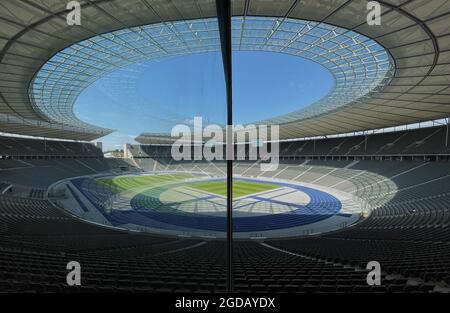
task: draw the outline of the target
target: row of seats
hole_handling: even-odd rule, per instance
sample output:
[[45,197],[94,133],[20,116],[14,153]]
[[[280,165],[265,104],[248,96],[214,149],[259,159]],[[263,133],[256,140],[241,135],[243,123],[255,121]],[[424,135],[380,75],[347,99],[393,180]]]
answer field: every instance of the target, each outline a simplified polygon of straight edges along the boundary
[[28,186],[32,189],[45,189],[53,183],[60,180],[72,177],[97,174],[108,172],[119,174],[124,170],[130,171],[137,170],[135,166],[130,161],[119,159],[111,159],[100,157],[102,158],[57,159],[53,160],[28,160],[24,161],[10,160],[0,160],[1,181],[14,185]]
[[99,157],[103,156],[102,150],[90,143],[68,142],[49,140],[41,140],[25,138],[0,136],[0,156],[5,158],[10,157],[26,157],[49,156],[70,156]]
[[[48,292],[125,292],[129,291],[146,292],[225,292],[225,242],[215,241],[197,243],[188,240],[185,242],[178,242],[179,246],[184,248],[148,254],[136,254],[126,258],[108,253],[103,254],[98,249],[95,255],[83,252],[60,254],[43,254],[34,252],[3,249],[0,255],[0,287],[3,291]],[[393,279],[383,275],[383,286],[367,286],[366,281],[367,271],[353,269],[342,265],[338,265],[277,251],[256,242],[236,242],[234,246],[234,276],[235,290],[239,292],[393,292],[428,292],[433,290],[433,286],[425,284],[414,286],[408,284],[406,279],[399,278]],[[75,259],[82,265],[82,287],[68,287],[65,283],[66,263]],[[125,254],[134,249],[120,251]]]
[[400,275],[408,279],[414,278],[426,282],[442,283],[446,285],[450,283],[450,269],[449,265],[450,255],[450,247],[448,242],[432,242],[433,238],[424,234],[419,238],[400,238],[383,239],[378,236],[380,232],[374,233],[370,239],[360,237],[352,230],[318,237],[286,240],[272,240],[271,244],[279,248],[324,260],[365,268],[368,262],[373,261],[379,262],[383,271],[391,275]]
[[[284,157],[315,156],[348,156],[379,155],[419,155],[450,154],[450,147],[447,141],[449,127],[445,126],[432,127],[401,131],[355,136],[298,141],[281,142],[279,146],[280,156]],[[171,145],[131,145],[129,149],[133,157],[139,158],[144,157],[149,157],[166,158],[171,157]],[[246,160],[249,156],[249,146],[246,144]],[[270,146],[268,151],[271,151]]]

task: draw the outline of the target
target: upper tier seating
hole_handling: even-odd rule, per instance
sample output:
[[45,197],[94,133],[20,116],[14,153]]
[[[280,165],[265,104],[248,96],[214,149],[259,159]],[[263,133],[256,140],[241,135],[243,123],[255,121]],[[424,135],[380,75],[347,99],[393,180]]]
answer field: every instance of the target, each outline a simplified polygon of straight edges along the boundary
[[447,142],[447,132],[448,130],[446,126],[435,127],[387,133],[382,133],[365,136],[358,136],[323,139],[293,142],[285,142],[280,145],[280,156],[303,156],[308,155],[331,156],[335,155],[343,156],[366,155],[422,155],[445,154],[450,154],[450,146]]
[[[357,136],[310,140],[306,140],[282,142],[279,147],[280,157],[293,157],[316,156],[328,157],[337,156],[370,156],[421,155],[450,155],[450,142],[448,142],[448,130],[447,126],[433,127],[402,131],[373,134],[365,136]],[[131,145],[130,151],[135,159],[150,157],[163,158],[171,158],[171,145]],[[248,146],[246,149],[248,159]]]
[[65,157],[63,156],[72,157],[77,157],[81,156],[86,157],[102,157],[103,153],[100,149],[89,143],[68,142],[49,140],[41,140],[24,138],[0,136],[0,157],[35,157],[54,156]]

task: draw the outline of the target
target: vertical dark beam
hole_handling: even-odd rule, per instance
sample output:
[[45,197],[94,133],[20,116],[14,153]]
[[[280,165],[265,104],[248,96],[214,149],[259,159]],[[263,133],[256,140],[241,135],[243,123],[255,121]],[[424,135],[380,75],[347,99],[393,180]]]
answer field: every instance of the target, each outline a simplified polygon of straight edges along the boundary
[[216,5],[219,27],[223,63],[225,76],[227,109],[227,143],[226,147],[227,153],[227,213],[227,258],[226,262],[227,268],[227,292],[233,292],[233,221],[232,216],[233,194],[232,190],[233,182],[233,161],[229,152],[232,148],[232,133],[230,132],[233,122],[232,99],[232,48],[231,25],[231,0],[216,0]]
[[449,134],[450,128],[449,130],[450,121],[450,117],[446,119],[446,135],[445,146],[448,147],[449,143],[449,136],[450,132]]
[[368,138],[367,132],[365,135],[365,145],[364,152],[367,152]]

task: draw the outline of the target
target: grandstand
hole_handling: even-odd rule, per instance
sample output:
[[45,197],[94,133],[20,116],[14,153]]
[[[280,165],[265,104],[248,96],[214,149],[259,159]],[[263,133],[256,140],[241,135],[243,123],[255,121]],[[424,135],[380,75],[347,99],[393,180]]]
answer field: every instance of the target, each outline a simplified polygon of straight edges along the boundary
[[[233,1],[232,33],[239,33],[239,51],[276,51],[313,60],[330,70],[336,79],[334,88],[325,98],[301,110],[261,122],[280,125],[278,170],[265,172],[260,165],[267,161],[250,159],[248,152],[253,143],[243,143],[247,152],[243,160],[233,161],[233,177],[227,177],[227,161],[175,160],[170,153],[174,139],[167,134],[141,133],[134,144],[126,144],[123,158],[108,158],[91,142],[113,131],[81,121],[72,108],[81,92],[104,75],[143,60],[162,60],[161,51],[171,57],[221,49],[214,1],[198,0],[192,6],[179,1],[87,1],[81,7],[96,12],[85,16],[86,25],[71,31],[62,22],[67,14],[66,1],[57,1],[51,5],[44,1],[12,1],[1,5],[0,86],[0,275],[0,292],[230,292],[227,268],[227,179],[233,179],[233,291],[248,293],[286,292],[355,293],[431,293],[450,292],[450,84],[450,4],[441,0],[379,1],[387,23],[377,28],[366,26],[365,0]],[[70,260],[82,264],[82,285],[69,286],[66,280]],[[374,260],[381,264],[381,285],[367,284],[367,263]],[[301,36],[318,39],[316,52],[302,49]],[[257,33],[270,33],[264,45],[258,43]],[[169,23],[174,36],[169,39],[161,35]],[[208,46],[192,29],[213,40]],[[106,48],[95,48],[102,43],[116,53],[113,59]],[[136,40],[137,34],[145,34],[146,40]],[[74,74],[70,69],[77,66],[83,70]],[[348,40],[354,43],[344,52]]]
[[[448,281],[449,210],[450,194],[448,189],[450,177],[448,160],[423,158],[397,159],[383,158],[351,159],[325,154],[318,156],[303,155],[299,153],[282,161],[277,173],[263,173],[249,161],[235,164],[235,173],[241,177],[275,176],[279,179],[289,181],[296,180],[334,188],[357,195],[372,208],[372,214],[352,227],[317,236],[301,232],[281,239],[261,238],[236,242],[235,291],[252,292],[428,292],[441,290]],[[82,221],[56,207],[44,196],[35,196],[38,192],[58,181],[65,181],[74,177],[107,177],[120,175],[120,165],[126,164],[140,176],[141,171],[131,165],[135,162],[146,172],[153,172],[155,163],[160,176],[181,175],[180,179],[194,177],[185,173],[209,172],[213,178],[223,174],[224,164],[203,162],[174,162],[165,155],[152,158],[152,146],[137,146],[132,149],[149,151],[145,157],[136,157],[132,160],[98,159],[89,154],[75,159],[59,159],[51,163],[30,159],[26,160],[27,165],[20,163],[21,158],[1,161],[5,164],[19,163],[17,167],[2,165],[2,176],[9,180],[1,186],[12,185],[13,191],[1,195],[2,269],[2,287],[4,291],[75,291],[64,285],[64,263],[74,257],[86,264],[86,284],[76,291],[225,291],[224,248],[222,242],[206,236],[210,231],[201,236],[169,236],[151,232],[131,233],[123,229],[106,228]],[[386,263],[383,286],[368,286],[365,282],[364,264],[373,259]],[[130,179],[122,178],[114,183],[117,189],[127,190],[143,185]],[[114,191],[103,183],[103,189],[92,202],[102,206],[109,202],[98,198]],[[123,266],[121,262],[127,262],[127,273],[106,274],[116,267]],[[36,275],[26,271],[31,263],[36,269]],[[61,269],[58,273],[51,269],[59,265]],[[11,260],[21,261],[9,266]],[[48,175],[49,166],[54,174]],[[129,263],[130,255],[134,261]]]

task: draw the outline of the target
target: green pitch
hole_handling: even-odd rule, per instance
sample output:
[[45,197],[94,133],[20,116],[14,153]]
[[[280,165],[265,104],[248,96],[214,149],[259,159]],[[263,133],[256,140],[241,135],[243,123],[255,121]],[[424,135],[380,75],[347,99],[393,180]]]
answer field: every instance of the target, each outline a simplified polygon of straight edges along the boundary
[[194,176],[189,174],[179,173],[181,174],[168,174],[154,175],[132,176],[120,176],[112,178],[102,179],[98,179],[97,181],[109,187],[116,192],[118,192],[140,188],[145,187],[150,187],[163,184],[181,181],[188,178],[192,178]]
[[[233,183],[233,198],[238,198],[244,196],[274,189],[280,188],[280,186],[270,184],[254,182],[250,181],[234,180]],[[204,182],[194,183],[188,186],[192,188],[210,193],[216,194],[222,196],[226,196],[227,190],[226,181],[211,181],[209,182]]]

